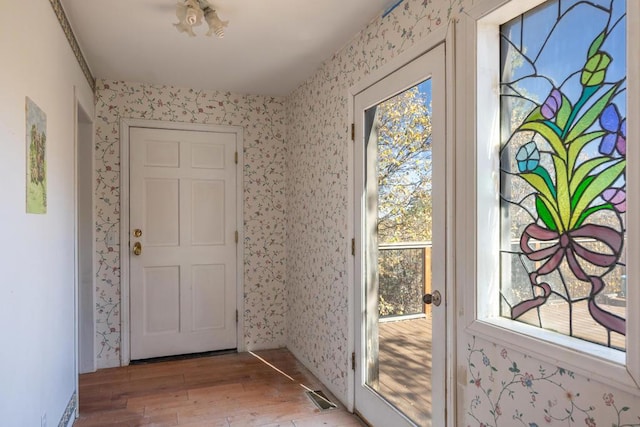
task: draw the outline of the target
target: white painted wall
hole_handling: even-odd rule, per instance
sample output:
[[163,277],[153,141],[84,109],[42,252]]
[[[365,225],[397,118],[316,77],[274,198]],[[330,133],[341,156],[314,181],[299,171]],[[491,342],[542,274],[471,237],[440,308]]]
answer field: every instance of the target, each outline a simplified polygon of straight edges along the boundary
[[[2,328],[0,334],[0,410],[1,424],[9,426],[41,426],[41,416],[46,414],[48,426],[57,425],[76,387],[76,373],[74,349],[74,120],[76,113],[74,98],[74,85],[86,111],[93,115],[93,99],[91,90],[79,68],[48,0],[0,1],[0,83],[0,206],[0,324]],[[47,115],[47,149],[48,211],[46,215],[26,215],[25,210],[25,96],[29,96]]]

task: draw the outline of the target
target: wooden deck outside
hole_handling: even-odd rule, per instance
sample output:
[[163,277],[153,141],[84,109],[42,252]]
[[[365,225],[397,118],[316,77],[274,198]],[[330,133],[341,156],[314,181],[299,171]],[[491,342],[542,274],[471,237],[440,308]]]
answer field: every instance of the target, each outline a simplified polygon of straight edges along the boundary
[[[575,303],[572,308],[573,318],[573,336],[604,345],[607,345],[608,337],[607,333],[604,327],[601,326],[590,316],[586,301]],[[567,335],[570,335],[569,324],[569,311],[566,305],[562,304],[546,304],[540,308],[540,316],[546,324],[548,329],[554,330]],[[612,331],[611,336],[611,344],[613,348],[625,349],[625,337]],[[625,316],[626,307],[602,304],[599,304],[601,308],[622,317]],[[522,316],[520,320],[534,325],[538,324],[538,316],[535,309]]]
[[397,408],[420,426],[427,425],[431,418],[431,318],[421,318],[419,319],[379,322],[379,384],[380,388],[379,393],[383,396]]
[[[138,426],[145,425],[168,426],[286,426],[290,427],[315,426],[365,426],[358,418],[347,412],[318,380],[286,350],[257,351],[257,356],[250,353],[230,354],[194,359],[165,362],[101,370],[97,372],[80,376],[79,399],[80,418],[75,423],[75,427],[94,426]],[[306,396],[306,387],[312,390],[321,390],[339,407],[322,411]]]

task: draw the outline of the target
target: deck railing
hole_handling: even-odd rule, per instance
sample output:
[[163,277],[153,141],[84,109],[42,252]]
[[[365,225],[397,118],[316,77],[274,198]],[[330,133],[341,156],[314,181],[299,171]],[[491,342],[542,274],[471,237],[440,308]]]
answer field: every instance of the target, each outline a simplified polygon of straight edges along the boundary
[[423,295],[431,291],[431,258],[432,242],[410,242],[408,243],[398,243],[380,244],[378,248],[379,300],[379,314],[381,318],[393,316],[400,316],[420,314],[430,314],[430,306],[423,304],[422,299]]

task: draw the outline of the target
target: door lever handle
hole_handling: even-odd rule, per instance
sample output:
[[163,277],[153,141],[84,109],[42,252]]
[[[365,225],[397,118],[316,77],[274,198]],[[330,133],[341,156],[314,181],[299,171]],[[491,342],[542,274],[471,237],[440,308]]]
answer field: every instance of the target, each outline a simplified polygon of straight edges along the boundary
[[135,242],[133,246],[133,251],[134,255],[138,256],[141,255],[142,251],[142,246],[140,242]]

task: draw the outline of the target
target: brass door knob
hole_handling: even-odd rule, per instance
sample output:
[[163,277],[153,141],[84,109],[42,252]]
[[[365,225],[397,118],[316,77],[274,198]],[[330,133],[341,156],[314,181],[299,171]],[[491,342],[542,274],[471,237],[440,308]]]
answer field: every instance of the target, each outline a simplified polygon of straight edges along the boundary
[[142,246],[140,242],[135,242],[133,246],[133,251],[134,255],[138,256],[141,255],[142,251]]

